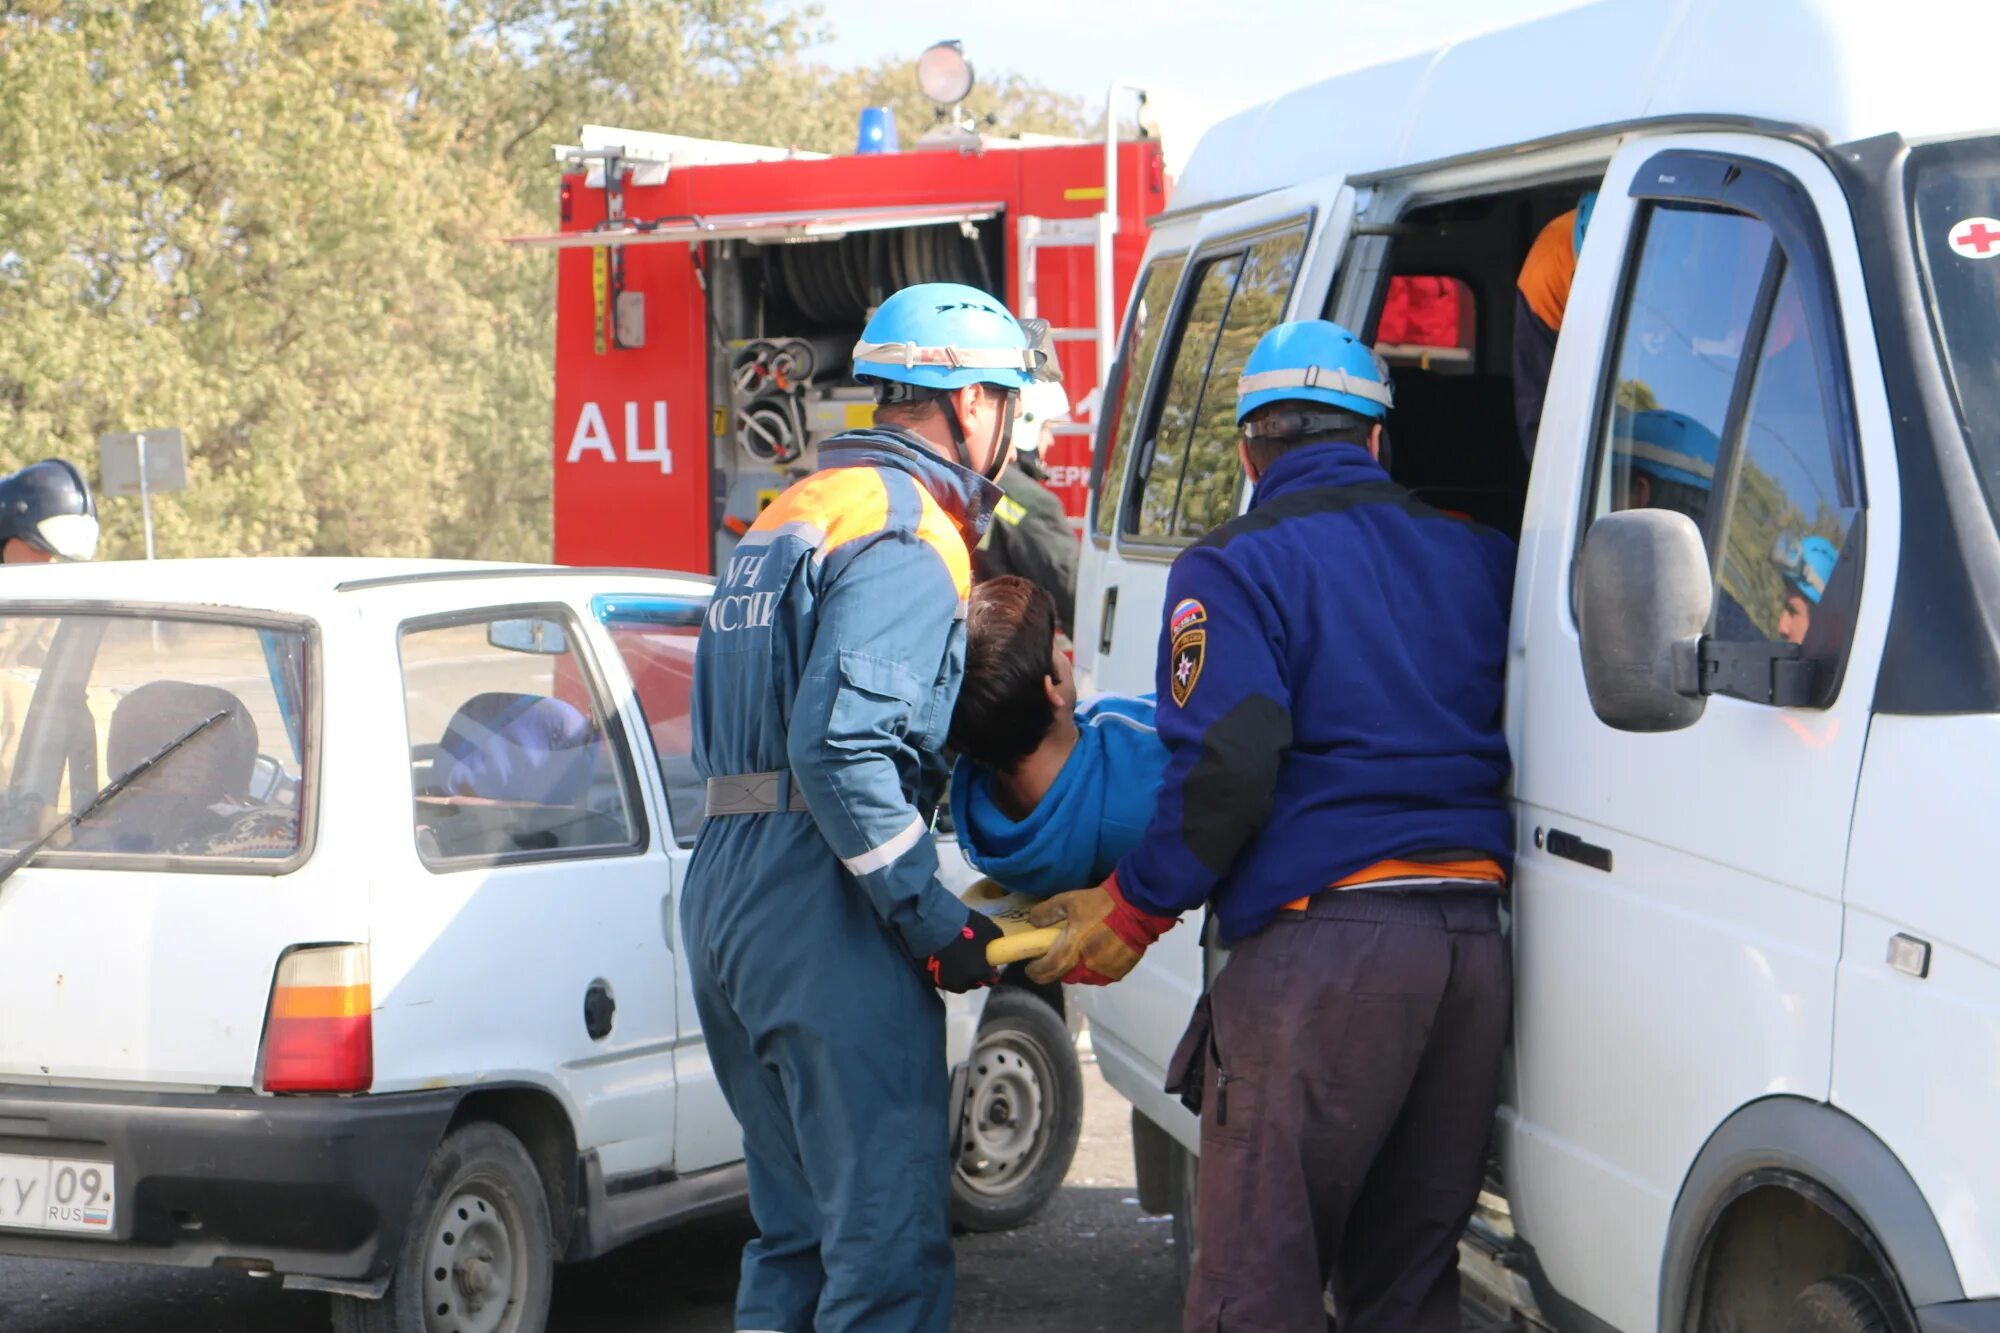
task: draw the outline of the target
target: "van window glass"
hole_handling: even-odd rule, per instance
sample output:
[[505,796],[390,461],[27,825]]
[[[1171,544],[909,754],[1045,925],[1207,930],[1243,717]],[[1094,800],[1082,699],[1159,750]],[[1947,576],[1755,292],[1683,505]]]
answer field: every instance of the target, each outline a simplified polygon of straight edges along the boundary
[[1474,291],[1462,280],[1452,276],[1400,275],[1390,278],[1376,332],[1375,350],[1393,368],[1406,368],[1443,373],[1472,373],[1475,369],[1476,309]]
[[1760,288],[1775,250],[1769,227],[1754,218],[1706,207],[1662,204],[1649,208],[1638,265],[1628,287],[1610,408],[1604,415],[1592,519],[1607,511],[1645,507],[1673,509],[1704,525],[1729,404]]
[[1217,336],[1243,260],[1239,254],[1204,261],[1197,269],[1182,321],[1163,398],[1156,412],[1151,447],[1138,493],[1137,510],[1127,529],[1142,537],[1164,537],[1171,531],[1188,441],[1194,427]]
[[1796,277],[1789,272],[1780,284],[1759,355],[1738,462],[1729,489],[1729,510],[1723,519],[1714,635],[1729,641],[1801,642],[1841,555],[1856,510],[1844,502],[1835,455],[1840,437],[1829,417],[1823,388],[1826,372],[1816,357]]
[[1166,314],[1185,256],[1162,257],[1149,264],[1138,280],[1129,309],[1126,343],[1115,369],[1120,381],[1110,389],[1117,394],[1114,430],[1107,444],[1108,454],[1094,486],[1093,532],[1100,538],[1109,538],[1113,529],[1124,466],[1144,402],[1152,368],[1166,324]]
[[682,846],[691,846],[705,809],[705,782],[695,769],[691,754],[691,699],[696,645],[700,629],[701,609],[674,602],[619,598],[599,610],[599,616],[615,643],[640,703],[667,797],[674,831]]
[[502,611],[480,620],[406,629],[400,639],[414,787],[414,812],[418,849],[428,865],[626,850],[638,844],[627,762],[590,680],[573,624],[560,610]]
[[203,858],[268,868],[297,856],[309,798],[303,757],[311,747],[307,643],[304,630],[205,620],[68,614],[0,617],[0,763],[7,775],[7,800],[0,812],[0,846],[20,846],[89,802],[103,786],[171,747],[172,751],[89,819],[52,842],[44,859],[59,862],[64,852],[156,858]]
[[2000,519],[2000,138],[1983,138],[1921,147],[1912,151],[1914,229],[1932,318],[1961,421],[1989,506]]
[[1251,352],[1264,334],[1283,320],[1304,247],[1305,233],[1296,230],[1259,242],[1248,250],[1224,321],[1195,416],[1172,534],[1183,540],[1196,540],[1236,514],[1243,478],[1237,450],[1239,435],[1235,420],[1237,384]]

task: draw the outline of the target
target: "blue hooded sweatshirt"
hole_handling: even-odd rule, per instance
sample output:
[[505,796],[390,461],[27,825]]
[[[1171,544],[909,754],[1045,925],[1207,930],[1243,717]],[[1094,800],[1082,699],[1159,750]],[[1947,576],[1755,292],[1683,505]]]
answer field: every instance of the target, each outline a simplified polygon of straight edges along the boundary
[[951,810],[961,848],[974,867],[1012,891],[1039,898],[1099,884],[1138,842],[1151,818],[1169,755],[1154,729],[1154,701],[1149,697],[1103,696],[1077,708],[1078,741],[1055,780],[1036,808],[1024,820],[1013,821],[992,799],[992,773],[961,758],[951,775]]

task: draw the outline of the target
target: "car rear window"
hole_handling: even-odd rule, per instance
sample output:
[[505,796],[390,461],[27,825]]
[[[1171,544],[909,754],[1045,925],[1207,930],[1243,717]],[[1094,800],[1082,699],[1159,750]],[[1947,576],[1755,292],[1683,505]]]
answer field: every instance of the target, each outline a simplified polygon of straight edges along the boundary
[[1911,152],[1913,226],[1932,319],[1965,435],[1990,508],[2000,519],[2000,137],[1932,144]]
[[266,871],[285,868],[300,854],[311,793],[307,790],[312,680],[308,633],[304,625],[250,624],[209,618],[60,613],[0,616],[0,771],[6,774],[5,806],[0,811],[0,849],[16,849],[84,812],[105,789],[136,770],[139,775],[50,842],[41,859],[55,861],[67,856],[162,859],[162,869],[184,861]]

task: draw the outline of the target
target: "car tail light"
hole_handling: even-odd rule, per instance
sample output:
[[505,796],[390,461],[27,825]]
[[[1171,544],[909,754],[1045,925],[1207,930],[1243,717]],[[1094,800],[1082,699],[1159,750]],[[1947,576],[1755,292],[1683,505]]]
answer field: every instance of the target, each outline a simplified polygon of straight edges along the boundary
[[263,1044],[262,1087],[269,1092],[363,1092],[371,1086],[373,1075],[371,995],[367,946],[358,944],[295,949],[281,958],[273,986]]

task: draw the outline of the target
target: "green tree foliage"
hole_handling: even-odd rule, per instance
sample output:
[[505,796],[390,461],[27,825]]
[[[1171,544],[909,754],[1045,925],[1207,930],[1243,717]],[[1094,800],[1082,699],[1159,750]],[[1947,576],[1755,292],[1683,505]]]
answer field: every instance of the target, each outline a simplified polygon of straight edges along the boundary
[[[155,505],[161,554],[380,553],[547,558],[551,443],[553,266],[546,255],[500,246],[501,236],[551,227],[556,177],[547,149],[589,121],[846,152],[864,96],[897,103],[891,68],[835,74],[809,62],[817,20],[753,0],[142,0],[120,6],[79,0],[0,0],[0,400],[0,467],[59,453],[94,469],[98,433],[147,426],[182,426],[190,442],[190,489]],[[1075,104],[1003,78],[991,103],[1011,129],[1081,128]],[[140,545],[136,503],[106,503],[104,555],[131,555]]]

